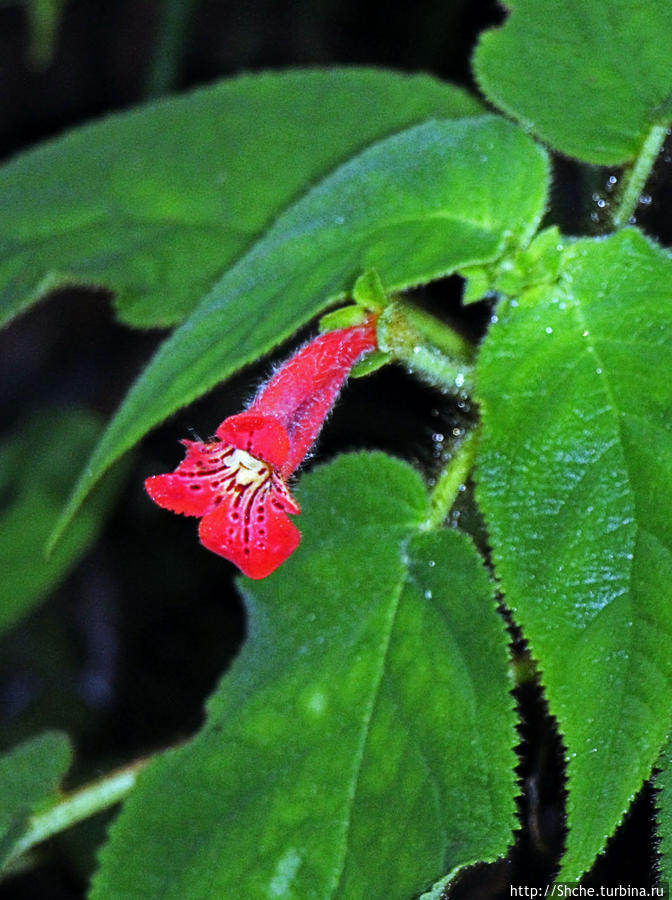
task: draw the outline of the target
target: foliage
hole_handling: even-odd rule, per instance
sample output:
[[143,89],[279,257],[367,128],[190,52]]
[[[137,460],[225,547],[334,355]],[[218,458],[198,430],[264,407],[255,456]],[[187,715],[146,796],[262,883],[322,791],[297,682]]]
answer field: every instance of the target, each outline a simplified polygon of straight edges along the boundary
[[[265,581],[240,584],[249,606],[250,641],[209,701],[207,724],[189,744],[163,756],[142,780],[116,825],[94,885],[92,897],[134,896],[387,896],[391,877],[400,896],[410,895],[451,868],[505,853],[513,825],[513,726],[504,627],[495,614],[491,584],[467,538],[454,532],[422,533],[418,530],[427,513],[427,497],[420,479],[407,465],[380,455],[345,456],[303,478],[300,495],[305,539],[302,550]],[[150,855],[163,860],[159,869],[146,864]],[[483,617],[483,628],[473,629],[473,616]],[[353,484],[358,486],[358,504],[352,504]],[[440,574],[447,570],[455,573],[450,583]]]
[[[509,4],[512,12],[504,27],[484,34],[473,59],[478,82],[488,98],[555,149],[587,162],[610,166],[631,162],[639,155],[644,134],[656,123],[668,126],[672,96],[672,75],[660,50],[659,39],[672,31],[672,8],[663,0],[641,3],[636,0],[614,0],[589,4],[574,0],[559,5],[551,0],[518,0]],[[631,55],[637,55],[638,66],[625,68]]]
[[[567,754],[568,832],[563,874],[568,880],[582,875],[596,852],[596,835],[609,833],[648,774],[669,727],[665,717],[672,675],[666,640],[672,633],[672,610],[662,589],[672,558],[672,529],[669,516],[657,503],[672,490],[672,434],[665,424],[672,421],[670,393],[659,388],[672,363],[669,332],[660,315],[672,293],[672,260],[637,231],[626,229],[602,241],[580,240],[565,246],[556,283],[522,293],[514,306],[502,302],[500,318],[487,337],[479,357],[479,389],[484,431],[478,471],[479,496],[489,529],[495,567],[503,591],[538,660],[549,705],[558,722]],[[526,352],[512,373],[509,359],[524,344]]]
[[26,614],[59,583],[77,558],[84,554],[93,541],[116,493],[120,480],[118,472],[92,496],[68,534],[52,555],[36,554],[36,548],[44,547],[65,501],[72,489],[73,473],[84,464],[100,434],[101,425],[91,414],[81,410],[43,409],[21,425],[21,430],[0,447],[0,488],[7,499],[0,513],[0,530],[13,538],[0,544],[0,565],[3,575],[0,591],[0,632],[4,632]]
[[72,753],[68,737],[56,732],[46,732],[17,746],[10,752],[0,757],[0,790],[2,798],[2,816],[0,820],[0,859],[4,863],[17,838],[24,833],[30,814],[53,799],[61,778],[65,773],[70,764]]
[[[473,406],[437,476],[381,452],[341,454],[299,478],[301,547],[264,581],[238,580],[249,619],[243,649],[208,701],[206,721],[191,739],[152,758],[109,832],[89,894],[96,900],[130,897],[406,898],[449,890],[464,867],[503,858],[515,841],[517,714],[511,695],[513,678],[533,669],[562,743],[566,792],[566,848],[553,863],[558,878],[577,882],[592,868],[658,761],[658,824],[665,872],[670,871],[669,711],[672,706],[672,591],[672,400],[665,373],[672,369],[672,257],[631,220],[672,118],[670,69],[662,49],[672,38],[672,16],[666,0],[598,0],[592,3],[517,0],[504,26],[481,36],[473,64],[483,96],[519,122],[483,112],[478,100],[431,79],[362,69],[246,76],[88,126],[15,159],[1,170],[0,290],[6,320],[66,283],[113,290],[118,317],[127,326],[176,325],[135,381],[89,458],[67,503],[60,489],[63,457],[34,468],[30,447],[72,439],[75,454],[93,441],[70,426],[32,424],[0,457],[18,498],[5,514],[16,558],[52,531],[53,562],[36,567],[35,584],[11,592],[0,615],[8,625],[75,562],[106,511],[107,470],[156,425],[285,341],[329,307],[352,300],[380,315],[378,364],[393,358],[439,387],[437,405],[449,394]],[[571,154],[595,178],[594,164],[624,165],[608,236],[561,235],[548,189],[554,154]],[[465,279],[464,300],[488,309],[490,318],[477,347],[454,334],[445,308],[418,311],[401,292],[457,274]],[[7,855],[68,761],[18,794],[13,787],[0,801]],[[3,773],[20,781],[28,745],[3,758]],[[624,77],[622,64],[635,49],[644,55],[635,77]],[[448,515],[465,494],[469,516]],[[458,362],[470,376],[454,379]]]
[[133,326],[174,325],[193,309],[197,302],[288,205],[342,162],[377,140],[426,119],[478,114],[480,104],[459,90],[424,76],[410,78],[371,70],[335,72],[302,72],[243,76],[184,96],[165,100],[75,131],[16,158],[0,175],[4,214],[0,234],[2,253],[0,308],[3,322],[61,284],[100,285],[113,291],[119,318]]

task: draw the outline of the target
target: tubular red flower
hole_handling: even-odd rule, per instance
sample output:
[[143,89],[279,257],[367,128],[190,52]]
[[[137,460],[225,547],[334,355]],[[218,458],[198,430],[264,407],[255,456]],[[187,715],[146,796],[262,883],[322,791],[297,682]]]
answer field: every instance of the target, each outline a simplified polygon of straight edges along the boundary
[[274,571],[298,546],[301,534],[286,516],[300,511],[286,484],[313,444],[352,366],[365,353],[376,348],[375,322],[371,320],[362,325],[328,332],[313,340],[289,359],[261,389],[246,411],[225,419],[217,429],[215,439],[208,442],[182,441],[187,450],[185,458],[172,473],[149,477],[145,482],[146,492],[158,505],[178,513],[200,517],[199,537],[205,547],[233,562],[250,578],[262,578]]

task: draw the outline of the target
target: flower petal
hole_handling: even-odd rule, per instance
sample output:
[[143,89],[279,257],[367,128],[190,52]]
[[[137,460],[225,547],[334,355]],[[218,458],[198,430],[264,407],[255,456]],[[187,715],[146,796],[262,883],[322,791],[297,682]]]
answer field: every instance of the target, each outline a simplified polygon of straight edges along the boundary
[[285,515],[299,513],[299,507],[288,491],[285,481],[299,465],[313,443],[353,363],[362,355],[376,347],[376,326],[373,318],[362,325],[323,334],[308,344],[283,365],[259,393],[247,411],[227,418],[220,425],[213,440],[208,442],[182,441],[187,450],[185,458],[173,472],[148,478],[145,482],[147,493],[159,505],[178,513],[200,517],[199,535],[206,548],[232,561],[251,578],[263,578],[280,565],[298,546],[301,534]]
[[251,412],[244,412],[230,417],[222,422],[216,432],[218,438],[248,453],[252,456],[269,464],[277,469],[281,469],[289,453],[289,439],[286,428],[275,418],[270,415]]
[[160,506],[174,512],[192,516],[202,516],[214,508],[219,491],[219,484],[214,474],[221,466],[222,444],[218,441],[208,443],[183,440],[183,444],[188,449],[185,458],[173,472],[150,477],[145,480],[145,489],[152,500]]
[[283,459],[273,464],[284,478],[289,477],[300,464],[314,443],[331,408],[353,364],[365,353],[377,347],[375,320],[372,319],[363,325],[324,333],[301,349],[283,365],[260,391],[252,403],[249,412],[273,417],[284,425],[289,440],[288,450]]
[[299,513],[299,508],[282,482],[274,480],[273,484],[253,487],[235,494],[225,496],[218,507],[203,517],[199,527],[199,537],[204,547],[226,558],[238,566],[245,575],[255,579],[265,578],[289,557],[300,543],[300,533],[287,517],[286,512]]

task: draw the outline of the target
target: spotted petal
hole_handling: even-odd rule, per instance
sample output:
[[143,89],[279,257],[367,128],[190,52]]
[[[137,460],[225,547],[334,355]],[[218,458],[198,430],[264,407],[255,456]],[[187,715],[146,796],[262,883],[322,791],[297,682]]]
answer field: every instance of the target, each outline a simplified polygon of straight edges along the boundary
[[235,563],[244,573],[253,578],[263,578],[280,565],[298,546],[301,534],[287,518],[286,513],[297,514],[300,509],[289,493],[285,481],[293,473],[312,445],[353,363],[363,354],[376,347],[376,328],[373,319],[359,326],[323,334],[300,350],[280,368],[259,393],[248,410],[225,419],[218,428],[215,439],[209,442],[182,441],[187,450],[186,457],[173,472],[148,478],[145,483],[148,494],[159,505],[178,513],[200,517],[199,535],[205,547]]
[[[300,532],[287,518],[286,513],[298,514],[299,508],[280,478],[267,469],[261,468],[245,484],[240,481],[224,496],[222,501],[214,510],[203,517],[199,529],[199,537],[206,548],[228,559],[237,565],[245,575],[257,579],[264,578],[278,567],[299,546]],[[246,479],[250,470],[241,470]]]
[[[246,574],[254,578],[265,577],[290,555],[299,544],[300,534],[287,518],[286,513],[298,514],[299,508],[283,481],[270,463],[251,455],[248,451],[219,440],[204,443],[184,440],[187,455],[174,472],[149,478],[145,482],[146,491],[158,505],[179,513],[203,517],[199,529],[201,541],[205,547],[235,563]],[[271,427],[256,423],[262,417],[254,415],[254,423],[242,421],[240,432],[230,428],[231,439],[242,442],[242,437],[258,434],[279,442],[267,446],[286,453],[286,441],[282,444],[283,426]],[[245,414],[231,420],[251,418]],[[271,426],[278,424],[270,420]]]
[[281,470],[289,452],[289,439],[287,430],[279,421],[270,414],[263,414],[252,412],[245,412],[226,418],[217,429],[216,436],[227,443],[248,453],[258,459],[268,463],[276,469]]
[[223,459],[232,452],[232,448],[217,441],[206,443],[183,440],[182,444],[188,449],[185,458],[173,473],[153,476],[145,480],[145,488],[152,500],[160,506],[174,512],[192,516],[202,516],[214,508],[221,490]]

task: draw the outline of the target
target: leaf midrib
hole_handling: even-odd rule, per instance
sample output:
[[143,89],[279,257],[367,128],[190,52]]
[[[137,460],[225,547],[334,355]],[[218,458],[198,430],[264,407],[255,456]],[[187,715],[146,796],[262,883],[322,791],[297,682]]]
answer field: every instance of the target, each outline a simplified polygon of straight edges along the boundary
[[4,258],[30,251],[63,238],[75,236],[91,229],[104,228],[116,224],[129,224],[157,226],[166,229],[191,229],[196,230],[205,229],[228,233],[247,239],[259,232],[250,232],[240,229],[221,221],[205,219],[201,221],[182,219],[175,217],[155,217],[142,215],[104,213],[62,228],[53,228],[47,233],[38,233],[34,231],[32,237],[15,236],[0,234],[0,239],[6,243],[0,263],[5,262]]
[[[328,894],[332,897],[337,897],[341,888],[348,853],[349,833],[358,785],[361,777],[365,753],[372,719],[380,694],[381,687],[391,643],[391,639],[398,612],[401,597],[408,574],[408,570],[402,559],[402,573],[391,600],[388,626],[385,631],[385,636],[378,675],[372,689],[370,702],[364,716],[358,752],[355,758],[355,764],[347,806],[347,819],[343,834],[341,859],[334,873],[333,887]],[[403,542],[400,542],[400,558],[402,557],[401,548]]]
[[[359,782],[361,777],[370,730],[371,721],[380,699],[383,680],[385,674],[393,636],[403,593],[408,583],[409,573],[408,563],[404,561],[405,548],[411,536],[419,532],[419,521],[399,546],[403,571],[393,595],[387,629],[385,633],[384,649],[381,655],[378,677],[371,693],[371,700],[364,719],[364,726],[361,731],[361,739],[352,780],[352,786],[349,798],[347,824],[344,831],[341,860],[330,896],[335,898],[340,895],[345,871],[349,842],[349,830]],[[422,750],[418,747],[422,763],[429,774],[433,772],[426,761]],[[432,777],[431,783],[434,792],[436,795],[436,782]],[[437,797],[437,807],[440,805]]]
[[[637,542],[637,534],[640,528],[636,518],[636,508],[635,495],[622,432],[622,420],[611,383],[609,368],[605,364],[592,339],[585,349],[593,355],[601,369],[603,390],[609,402],[613,424],[613,432],[617,436],[628,484],[628,492],[632,502],[634,529],[630,544],[631,558],[627,560],[627,595],[621,594],[611,602],[632,602],[633,593],[632,580],[634,554]],[[568,794],[567,813],[567,824],[571,833],[573,823],[571,814],[574,806],[572,788],[575,779],[572,774],[572,758],[567,762],[567,778]],[[583,834],[595,835],[594,822],[597,804],[592,805],[587,810],[584,802],[582,813]],[[616,730],[610,730],[607,735],[603,735],[602,753],[603,759],[612,759],[616,734]],[[580,297],[574,297],[573,309],[580,325],[592,335]],[[590,634],[594,629],[595,622],[600,618],[600,614],[585,627],[580,637],[580,643],[587,641]],[[627,672],[631,671],[633,664],[632,642],[631,642],[627,660]],[[610,835],[600,837],[600,844],[595,853],[599,854],[604,848]],[[619,696],[619,706],[622,711],[626,698],[625,687]],[[561,873],[566,872],[567,862],[563,859]],[[622,684],[628,683],[626,678]]]

